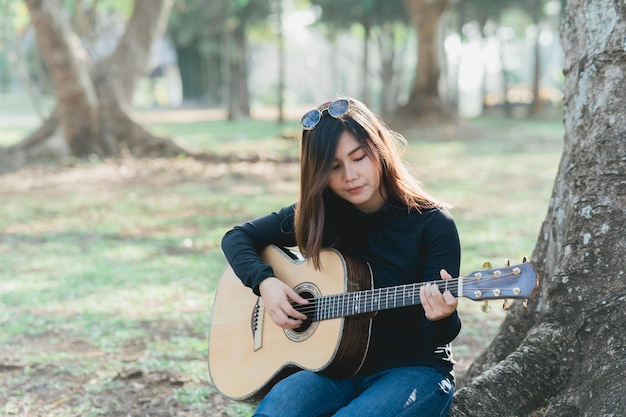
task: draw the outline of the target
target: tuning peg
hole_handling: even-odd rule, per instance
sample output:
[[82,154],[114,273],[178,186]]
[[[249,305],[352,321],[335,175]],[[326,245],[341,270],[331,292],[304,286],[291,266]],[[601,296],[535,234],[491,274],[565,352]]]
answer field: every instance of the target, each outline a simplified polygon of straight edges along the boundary
[[510,265],[510,259],[506,258],[504,261],[504,265],[505,267],[509,267]]
[[489,304],[488,300],[485,300],[483,305],[481,306],[481,310],[483,313],[487,313],[491,311],[491,306]]
[[523,258],[523,263],[525,263],[530,262],[530,258],[525,256]]
[[528,308],[528,299],[525,299],[522,304],[523,308],[526,309]]
[[492,266],[491,262],[487,261],[485,261],[482,266],[484,270],[485,269],[491,269],[492,267]]
[[503,310],[509,310],[511,306],[509,301],[508,299],[504,299],[503,304]]

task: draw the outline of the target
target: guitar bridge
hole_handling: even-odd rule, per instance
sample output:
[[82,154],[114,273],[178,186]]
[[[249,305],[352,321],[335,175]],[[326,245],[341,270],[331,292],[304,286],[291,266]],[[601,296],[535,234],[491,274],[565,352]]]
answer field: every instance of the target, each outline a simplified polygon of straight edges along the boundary
[[259,297],[254,307],[251,319],[251,327],[253,342],[253,350],[255,351],[259,350],[262,346],[262,336],[264,316],[264,306],[262,298]]

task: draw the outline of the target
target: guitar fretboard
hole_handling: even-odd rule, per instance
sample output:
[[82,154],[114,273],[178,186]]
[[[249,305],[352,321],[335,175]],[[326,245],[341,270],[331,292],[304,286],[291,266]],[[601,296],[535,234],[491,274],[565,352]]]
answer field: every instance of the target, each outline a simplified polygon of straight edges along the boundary
[[[420,293],[420,287],[426,283],[416,283],[398,286],[324,296],[309,300],[309,304],[293,306],[308,316],[313,311],[313,321],[318,321],[369,313],[376,311],[391,309],[421,304]],[[458,282],[462,280],[455,279],[430,282],[439,286],[442,291],[449,290],[457,297]]]
[[293,304],[294,308],[304,314],[312,321],[318,321],[351,316],[421,304],[420,293],[420,288],[424,285],[432,284],[437,286],[440,292],[450,291],[455,297],[467,297],[475,301],[497,299],[526,299],[531,298],[537,286],[537,276],[531,264],[525,263],[500,269],[477,271],[468,276],[449,279],[409,284],[352,292],[321,296],[310,299],[308,304],[303,305]]

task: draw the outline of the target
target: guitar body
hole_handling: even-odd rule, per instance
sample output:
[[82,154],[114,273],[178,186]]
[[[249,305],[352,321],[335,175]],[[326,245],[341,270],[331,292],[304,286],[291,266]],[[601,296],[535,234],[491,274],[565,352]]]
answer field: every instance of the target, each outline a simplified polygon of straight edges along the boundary
[[[227,397],[242,401],[258,401],[281,379],[301,369],[309,370],[340,378],[346,378],[355,374],[361,368],[368,349],[372,315],[359,315],[312,322],[308,321],[299,329],[285,330],[275,325],[265,311],[260,298],[244,285],[228,265],[221,279],[214,300],[209,343],[209,368],[212,381],[220,392]],[[367,264],[345,257],[336,250],[325,250],[321,252],[321,269],[317,270],[308,262],[275,246],[268,246],[261,255],[263,261],[273,267],[276,277],[294,289],[305,298],[367,290],[372,288],[373,282],[372,272]]]

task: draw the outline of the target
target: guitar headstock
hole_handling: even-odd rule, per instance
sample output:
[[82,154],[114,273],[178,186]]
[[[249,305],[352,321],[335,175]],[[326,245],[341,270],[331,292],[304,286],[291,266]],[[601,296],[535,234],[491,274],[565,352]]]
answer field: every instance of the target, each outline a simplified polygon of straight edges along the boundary
[[[532,298],[535,292],[538,287],[539,277],[530,261],[523,263],[511,266],[507,266],[500,268],[491,268],[475,271],[467,275],[463,279],[463,290],[461,295],[475,301],[485,301],[485,305],[482,311],[488,311],[487,301],[497,299],[522,299],[527,300]],[[508,309],[508,303],[505,301],[504,309]]]

